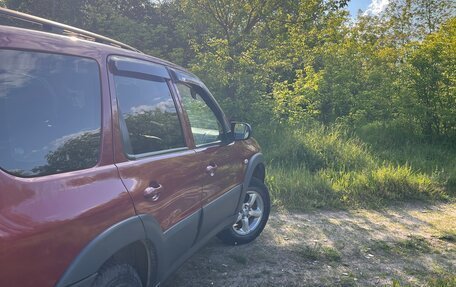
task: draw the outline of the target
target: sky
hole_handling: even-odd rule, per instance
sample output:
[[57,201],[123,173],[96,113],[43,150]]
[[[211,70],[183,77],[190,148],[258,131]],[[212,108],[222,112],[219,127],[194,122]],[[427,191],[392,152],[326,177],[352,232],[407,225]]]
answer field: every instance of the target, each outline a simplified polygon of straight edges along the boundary
[[350,0],[349,5],[348,3],[348,8],[352,17],[356,17],[357,14],[359,9],[363,9],[364,13],[376,15],[383,11],[386,7],[389,1],[390,0]]

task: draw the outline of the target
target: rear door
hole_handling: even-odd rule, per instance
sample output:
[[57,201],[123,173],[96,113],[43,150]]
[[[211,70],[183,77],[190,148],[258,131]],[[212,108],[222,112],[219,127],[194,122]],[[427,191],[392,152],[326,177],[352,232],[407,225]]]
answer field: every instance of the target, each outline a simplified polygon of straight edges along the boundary
[[154,63],[116,56],[109,59],[111,72],[110,77],[111,92],[114,98],[113,110],[115,119],[114,128],[118,133],[113,141],[117,143],[116,150],[117,166],[121,177],[126,187],[130,192],[138,214],[150,214],[157,220],[161,227],[168,247],[166,265],[170,265],[184,252],[192,246],[197,234],[201,210],[202,172],[197,168],[198,160],[195,151],[188,147],[188,138],[184,129],[185,123],[181,116],[179,103],[175,101],[172,93],[169,75],[165,67]]
[[191,75],[177,74],[178,81],[177,86],[181,100],[191,128],[192,138],[194,142],[198,168],[205,171],[202,200],[203,208],[203,221],[201,226],[200,237],[207,235],[220,227],[230,223],[237,212],[236,208],[240,198],[241,187],[245,166],[243,156],[239,147],[229,136],[230,128],[221,109],[210,94],[204,84],[191,80]]

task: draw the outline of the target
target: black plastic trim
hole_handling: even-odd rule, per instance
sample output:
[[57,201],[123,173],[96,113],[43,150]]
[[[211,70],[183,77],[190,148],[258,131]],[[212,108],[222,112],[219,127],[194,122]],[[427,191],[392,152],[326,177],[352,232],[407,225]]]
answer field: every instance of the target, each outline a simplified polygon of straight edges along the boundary
[[[155,262],[157,263],[156,270],[157,273],[155,277],[160,281],[161,276],[165,273],[166,267],[164,263],[166,258],[166,248],[164,236],[163,232],[158,222],[151,215],[147,214],[140,214],[139,217],[143,224],[146,235],[147,240],[154,246],[154,250],[156,258]],[[153,285],[157,282],[149,282]]]
[[241,210],[248,187],[251,180],[254,172],[256,168],[259,164],[264,164],[264,157],[262,153],[255,153],[249,160],[248,166],[247,166],[243,183],[242,187],[243,186],[238,205],[236,210],[238,211]]
[[[214,202],[207,205],[178,223],[163,233],[158,223],[152,216],[145,214],[139,216],[143,222],[145,229],[147,239],[154,245],[158,263],[157,270],[157,282],[151,282],[153,287],[158,282],[162,282],[208,241],[218,233],[233,223],[237,217],[237,212],[234,207],[242,188],[240,184],[223,195]],[[216,211],[227,214],[219,218],[215,225],[211,228],[207,229],[205,233],[201,233],[204,209],[207,216],[217,215]],[[228,202],[226,200],[233,200],[231,207],[224,207],[220,210],[220,204]],[[197,239],[193,240],[195,235]],[[198,235],[194,234],[198,231]]]
[[111,72],[115,74],[131,74],[140,76],[141,75],[157,77],[157,80],[169,79],[171,78],[167,68],[162,65],[146,61],[127,57],[117,56],[110,56],[109,60]]
[[99,273],[96,273],[78,282],[71,285],[71,287],[91,287],[95,279],[98,274]]
[[203,219],[199,236],[203,237],[207,234],[223,221],[230,217],[238,213],[237,207],[239,198],[242,191],[242,185],[238,185],[226,192],[218,198],[203,207]]
[[192,247],[195,241],[196,237],[198,233],[198,229],[202,214],[201,209],[188,216],[184,219],[177,223],[169,229],[163,234],[166,247],[166,262],[161,262],[166,266],[171,266],[175,260],[179,259],[184,253]]
[[79,254],[73,261],[62,276],[56,285],[56,287],[70,286],[72,284],[79,282],[88,278],[97,272],[102,265],[113,255],[124,247],[136,241],[145,241],[146,239],[143,225],[139,216],[133,216],[118,223],[112,226],[93,239]]
[[202,86],[204,86],[204,83],[197,77],[193,74],[189,73],[188,71],[184,71],[171,68],[169,68],[169,70],[173,80],[176,82],[190,83],[195,84]]
[[158,285],[155,286],[160,286],[160,283],[162,283],[175,271],[188,259],[207,243],[211,239],[217,234],[229,226],[233,224],[237,217],[237,214],[227,218],[221,222],[213,229],[207,234],[198,240],[195,245],[176,261],[172,262],[172,265],[167,268],[163,274],[161,274]]

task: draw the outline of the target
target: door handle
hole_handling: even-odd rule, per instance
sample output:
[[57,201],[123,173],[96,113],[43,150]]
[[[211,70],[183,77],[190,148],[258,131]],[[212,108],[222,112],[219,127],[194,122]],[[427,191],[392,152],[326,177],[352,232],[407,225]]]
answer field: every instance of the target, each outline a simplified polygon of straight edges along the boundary
[[157,201],[159,199],[161,191],[163,191],[163,187],[161,184],[157,184],[157,186],[151,186],[147,187],[144,191],[144,196],[145,198],[149,198],[153,201]]
[[206,167],[206,171],[211,177],[214,176],[216,171],[218,167],[216,164],[211,164]]

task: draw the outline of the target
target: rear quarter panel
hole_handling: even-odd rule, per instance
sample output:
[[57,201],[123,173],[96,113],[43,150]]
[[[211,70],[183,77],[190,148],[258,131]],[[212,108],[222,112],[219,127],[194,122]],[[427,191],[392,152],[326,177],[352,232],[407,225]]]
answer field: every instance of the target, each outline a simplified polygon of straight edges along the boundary
[[105,63],[106,56],[110,48],[106,46],[49,34],[8,27],[0,26],[0,49],[21,49],[88,57],[96,60],[99,64],[102,90],[102,132],[99,162],[95,167],[85,170],[29,179],[19,178],[0,170],[0,286],[53,286],[76,256],[93,238],[112,225],[135,214],[130,196],[119,179],[118,172],[113,163],[112,133],[110,99]]

